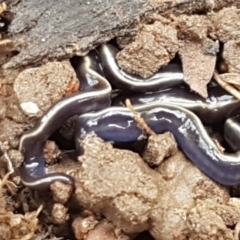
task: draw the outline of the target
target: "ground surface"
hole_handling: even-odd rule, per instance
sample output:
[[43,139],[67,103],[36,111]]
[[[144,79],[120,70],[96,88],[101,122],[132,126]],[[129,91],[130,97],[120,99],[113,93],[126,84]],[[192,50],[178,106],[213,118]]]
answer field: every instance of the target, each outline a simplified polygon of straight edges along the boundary
[[[0,169],[1,184],[0,189],[0,239],[56,239],[61,236],[67,239],[105,239],[110,240],[145,239],[238,239],[240,220],[240,201],[232,196],[238,196],[238,188],[229,189],[216,184],[199,171],[177,148],[176,142],[170,133],[151,138],[145,151],[140,156],[132,151],[118,149],[94,136],[87,137],[82,144],[85,149],[85,154],[79,157],[63,154],[52,140],[45,146],[45,156],[52,171],[62,171],[72,174],[77,182],[76,193],[72,195],[68,185],[55,184],[51,189],[53,194],[35,192],[21,185],[17,172],[9,177],[6,173],[20,165],[23,157],[18,150],[19,139],[25,129],[31,128],[40,116],[57,101],[77,90],[79,82],[69,60],[74,55],[84,55],[96,46],[113,39],[123,50],[118,56],[118,63],[124,70],[146,77],[165,65],[178,53],[182,62],[187,84],[202,96],[207,96],[207,84],[211,79],[213,71],[217,68],[227,83],[233,84],[239,89],[238,77],[240,64],[239,59],[240,49],[238,40],[240,36],[240,20],[239,1],[193,1],[189,0],[171,1],[153,0],[149,1],[139,0],[129,2],[125,0],[107,1],[96,0],[92,1],[17,1],[10,0],[0,6],[1,39],[0,44],[0,60],[2,67],[0,71],[0,142],[1,146]],[[71,142],[73,121],[69,121],[60,131]],[[61,160],[60,164],[53,164]]]

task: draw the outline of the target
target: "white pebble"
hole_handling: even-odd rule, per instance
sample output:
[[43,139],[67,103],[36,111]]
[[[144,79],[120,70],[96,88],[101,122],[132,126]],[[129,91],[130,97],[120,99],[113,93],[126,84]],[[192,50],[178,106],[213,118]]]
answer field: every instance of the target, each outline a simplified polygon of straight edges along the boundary
[[31,116],[35,116],[40,110],[37,105],[38,104],[36,104],[32,102],[23,102],[25,103],[21,103],[20,105],[22,109],[27,115]]

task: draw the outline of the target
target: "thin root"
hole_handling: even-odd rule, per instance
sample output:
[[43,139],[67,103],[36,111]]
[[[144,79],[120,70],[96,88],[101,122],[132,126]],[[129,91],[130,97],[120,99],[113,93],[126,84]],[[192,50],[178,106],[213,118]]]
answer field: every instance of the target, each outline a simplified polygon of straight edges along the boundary
[[39,215],[43,208],[43,205],[40,205],[36,212],[36,217]]
[[218,140],[214,139],[213,139],[215,143],[219,150],[223,153],[225,152],[225,148],[220,144]]
[[7,10],[7,6],[5,2],[1,2],[3,3],[0,3],[0,14]]
[[[7,160],[8,170],[9,171],[4,177],[0,183],[0,189],[7,183],[9,178],[12,173],[14,173],[14,169],[12,163],[12,162],[8,154],[6,148],[5,150],[1,141],[0,144],[0,149],[1,149],[6,160]],[[14,184],[16,188],[16,185],[12,182],[10,183]]]
[[0,46],[7,45],[8,44],[12,44],[13,43],[12,40],[8,39],[4,39],[0,41]]
[[138,124],[138,127],[143,130],[149,135],[153,136],[157,134],[151,130],[142,117],[141,119],[138,114],[134,109],[129,99],[126,99],[126,103],[125,101],[126,106],[133,114],[135,120]]
[[235,97],[240,100],[240,92],[235,88],[231,85],[223,81],[217,71],[215,71],[213,76],[214,76],[215,81],[223,88]]
[[4,152],[4,157],[6,158],[8,165],[9,172],[5,175],[0,184],[0,188],[2,188],[7,182],[11,174],[14,173],[14,169],[12,165],[12,163],[7,153],[8,152]]

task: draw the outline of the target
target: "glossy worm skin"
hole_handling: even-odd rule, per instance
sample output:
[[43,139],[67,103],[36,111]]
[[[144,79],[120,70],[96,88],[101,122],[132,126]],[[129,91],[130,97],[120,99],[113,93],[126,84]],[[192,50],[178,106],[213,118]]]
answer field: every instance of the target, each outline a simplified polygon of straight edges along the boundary
[[[77,65],[76,70],[78,76],[81,82],[81,91],[66,97],[52,106],[35,125],[32,129],[24,133],[20,141],[19,148],[24,156],[24,161],[19,170],[19,173],[23,184],[34,189],[43,189],[47,188],[55,181],[60,181],[74,185],[74,179],[67,175],[62,173],[47,173],[45,166],[45,160],[43,154],[43,149],[46,141],[52,133],[60,127],[69,118],[76,115],[103,110],[102,112],[98,113],[87,114],[79,118],[76,134],[76,139],[79,140],[84,133],[94,131],[106,140],[122,142],[137,140],[142,134],[132,117],[131,113],[124,107],[116,108],[109,108],[110,102],[111,87],[107,80],[101,75],[103,70],[105,75],[112,84],[124,89],[136,91],[152,91],[169,87],[183,83],[183,73],[179,66],[171,64],[155,75],[149,78],[145,79],[128,74],[122,71],[117,65],[115,57],[118,50],[113,46],[105,44],[98,49],[98,56],[95,52],[91,52],[88,56],[81,58],[81,62]],[[239,177],[234,165],[239,165],[239,158],[235,155],[232,156],[220,153],[212,141],[207,134],[200,121],[195,115],[186,109],[168,104],[158,104],[145,104],[136,108],[143,115],[150,127],[158,133],[165,131],[172,131],[180,146],[187,156],[204,172],[218,182],[228,185],[232,185],[239,182]],[[225,103],[221,108],[225,109]],[[226,113],[224,109],[222,114]]]
[[[135,109],[146,122],[150,128],[158,134],[167,131],[172,132],[179,146],[188,158],[209,177],[219,183],[225,185],[235,185],[240,183],[240,157],[239,153],[231,154],[222,153],[207,133],[199,118],[192,112],[184,108],[164,103],[155,104],[157,103],[135,107]],[[90,113],[82,115],[78,118],[76,137],[76,142],[79,142],[84,135],[91,132],[95,132],[98,136],[107,141],[126,142],[135,141],[142,137],[143,135],[142,131],[138,128],[136,122],[133,118],[132,114],[126,107],[111,107],[96,113]]]
[[24,185],[34,189],[43,189],[47,188],[55,181],[59,181],[73,185],[74,185],[74,179],[67,175],[62,173],[47,173],[47,169],[45,169],[45,160],[43,154],[43,149],[46,141],[52,133],[65,123],[66,120],[72,116],[85,113],[86,112],[101,110],[110,106],[110,99],[111,87],[107,80],[98,73],[98,63],[96,60],[96,56],[92,53],[87,56],[82,58],[81,62],[77,70],[77,73],[81,80],[81,87],[84,91],[77,92],[61,100],[52,106],[39,120],[32,129],[28,131],[21,137],[19,149],[24,154],[24,161],[22,165],[19,169],[19,174]]
[[240,149],[240,115],[237,115],[237,116],[230,118],[225,121],[224,128],[224,136],[227,142],[234,151],[239,151]]
[[208,88],[208,98],[203,98],[197,94],[191,91],[185,87],[175,87],[163,90],[157,92],[143,93],[142,94],[136,93],[135,94],[131,93],[120,94],[113,99],[112,105],[117,106],[125,106],[125,100],[130,98],[132,105],[136,106],[145,104],[154,103],[167,103],[175,105],[186,108],[194,113],[201,119],[203,123],[207,124],[211,124],[223,121],[227,118],[233,116],[239,112],[240,112],[240,101],[238,100],[219,86],[213,86]]
[[[43,189],[48,188],[55,180],[74,185],[74,180],[68,175],[61,173],[47,173],[45,166],[45,160],[43,154],[43,149],[46,141],[52,133],[60,127],[69,118],[75,115],[79,115],[88,112],[101,110],[110,106],[110,99],[111,87],[107,80],[102,75],[102,69],[111,82],[123,87],[127,87],[132,90],[142,91],[151,90],[158,88],[162,88],[182,83],[183,75],[181,67],[174,65],[168,66],[165,70],[158,73],[151,78],[145,79],[126,74],[122,70],[118,68],[114,59],[117,49],[110,45],[103,45],[99,50],[98,56],[96,51],[92,51],[88,56],[82,58],[81,62],[75,66],[77,75],[81,82],[81,91],[66,97],[52,106],[35,125],[32,129],[23,134],[20,140],[19,149],[24,154],[24,161],[22,165],[19,169],[19,173],[23,184],[34,189]],[[99,65],[99,60],[102,61]]]
[[99,54],[99,59],[101,63],[104,73],[106,77],[111,83],[119,88],[138,92],[155,91],[161,89],[166,89],[166,88],[178,85],[183,84],[184,77],[181,66],[177,64],[170,64],[163,68],[158,72],[151,77],[147,78],[143,78],[127,73],[120,69],[116,61],[116,56],[119,50],[115,46],[108,44],[103,44],[98,48]]

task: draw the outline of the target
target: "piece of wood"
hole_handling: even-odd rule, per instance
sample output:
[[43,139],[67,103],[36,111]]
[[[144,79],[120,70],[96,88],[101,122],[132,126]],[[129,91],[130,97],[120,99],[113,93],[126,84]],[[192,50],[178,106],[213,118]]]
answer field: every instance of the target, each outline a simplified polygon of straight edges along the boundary
[[[55,60],[59,60],[68,58],[74,55],[84,55],[96,46],[113,38],[119,36],[129,35],[133,31],[137,31],[139,20],[154,12],[165,13],[169,14],[173,11],[181,13],[190,13],[196,11],[205,10],[209,11],[213,9],[221,7],[227,4],[230,5],[234,0],[225,1],[225,0],[208,1],[202,0],[113,0],[39,0],[35,1],[23,0],[8,0],[6,3],[12,5],[10,11],[16,15],[9,28],[9,34],[19,52],[19,54],[11,58],[9,62],[5,64],[4,68],[41,64],[45,59]],[[209,5],[209,2],[214,3]]]
[[62,59],[76,54],[81,55],[85,54],[96,45],[102,42],[105,42],[117,35],[122,35],[128,31],[126,27],[134,21],[138,19],[143,10],[147,0],[130,1],[122,0],[107,1],[95,0],[88,1],[78,0],[43,0],[33,1],[23,0],[16,6],[11,9],[17,14],[9,29],[17,48],[21,52],[15,57],[7,65],[14,67],[31,63],[37,62],[46,57],[52,59]]

